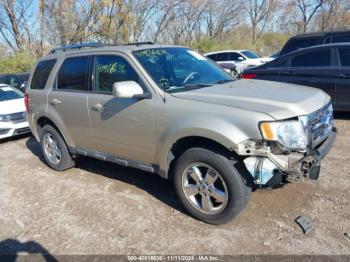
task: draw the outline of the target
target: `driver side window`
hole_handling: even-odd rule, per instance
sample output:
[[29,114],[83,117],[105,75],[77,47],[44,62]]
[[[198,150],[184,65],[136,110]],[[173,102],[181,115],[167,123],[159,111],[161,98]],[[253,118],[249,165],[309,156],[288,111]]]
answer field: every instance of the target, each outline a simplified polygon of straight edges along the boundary
[[95,91],[103,93],[112,93],[113,83],[117,82],[126,81],[134,81],[140,84],[140,79],[138,75],[131,65],[124,58],[114,55],[101,55],[95,57],[94,81],[95,83]]

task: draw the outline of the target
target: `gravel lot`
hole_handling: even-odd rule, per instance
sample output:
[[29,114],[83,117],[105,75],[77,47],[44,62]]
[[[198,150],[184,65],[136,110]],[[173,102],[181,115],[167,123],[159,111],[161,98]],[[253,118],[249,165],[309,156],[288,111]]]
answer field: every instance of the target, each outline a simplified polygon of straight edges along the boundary
[[[49,252],[54,255],[63,254],[253,254],[350,254],[350,230],[350,114],[337,115],[336,124],[339,133],[336,144],[323,162],[319,180],[292,184],[276,190],[259,190],[253,193],[248,209],[235,221],[222,226],[211,226],[195,220],[186,214],[175,197],[170,183],[154,175],[89,158],[81,159],[75,168],[62,172],[56,172],[50,169],[43,163],[39,145],[34,138],[27,136],[0,142],[0,254],[22,250],[32,252]],[[294,220],[300,214],[311,218],[315,224],[313,232],[306,237]]]

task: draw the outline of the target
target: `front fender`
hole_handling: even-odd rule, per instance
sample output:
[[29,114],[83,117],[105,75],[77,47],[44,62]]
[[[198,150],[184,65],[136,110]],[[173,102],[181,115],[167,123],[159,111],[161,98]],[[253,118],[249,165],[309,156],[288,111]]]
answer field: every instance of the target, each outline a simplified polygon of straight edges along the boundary
[[252,137],[253,129],[251,133],[244,132],[242,129],[228,121],[216,118],[210,119],[207,117],[201,117],[194,120],[193,118],[185,119],[187,118],[182,118],[178,121],[172,124],[161,132],[160,136],[158,157],[159,171],[160,175],[167,178],[168,158],[168,154],[175,143],[180,139],[188,137],[201,137],[212,140],[220,144],[229,150],[234,151],[237,144],[250,138],[254,138],[257,134]]

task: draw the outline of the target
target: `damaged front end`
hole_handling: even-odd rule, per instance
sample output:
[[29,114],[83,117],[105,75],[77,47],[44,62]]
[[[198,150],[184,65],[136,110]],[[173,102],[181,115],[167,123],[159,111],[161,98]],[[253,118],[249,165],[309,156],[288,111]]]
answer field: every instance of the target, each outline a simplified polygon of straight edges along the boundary
[[331,150],[336,138],[336,130],[333,126],[333,112],[331,104],[307,116],[300,117],[296,120],[292,120],[269,123],[269,125],[262,131],[263,141],[245,141],[237,146],[236,151],[240,155],[245,157],[244,162],[247,169],[252,176],[256,185],[262,186],[274,187],[289,182],[293,182],[307,178],[316,180],[318,178],[320,170],[320,160]]

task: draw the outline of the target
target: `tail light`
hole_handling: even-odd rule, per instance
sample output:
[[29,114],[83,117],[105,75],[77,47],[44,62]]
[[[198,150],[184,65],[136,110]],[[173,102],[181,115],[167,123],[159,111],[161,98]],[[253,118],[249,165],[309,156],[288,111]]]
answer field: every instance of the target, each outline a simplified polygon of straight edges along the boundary
[[249,74],[243,74],[242,73],[241,78],[248,79],[252,79],[256,78],[257,75],[255,74],[249,73],[251,74],[247,73]]
[[27,113],[29,112],[29,105],[30,99],[28,94],[25,94],[24,100]]

